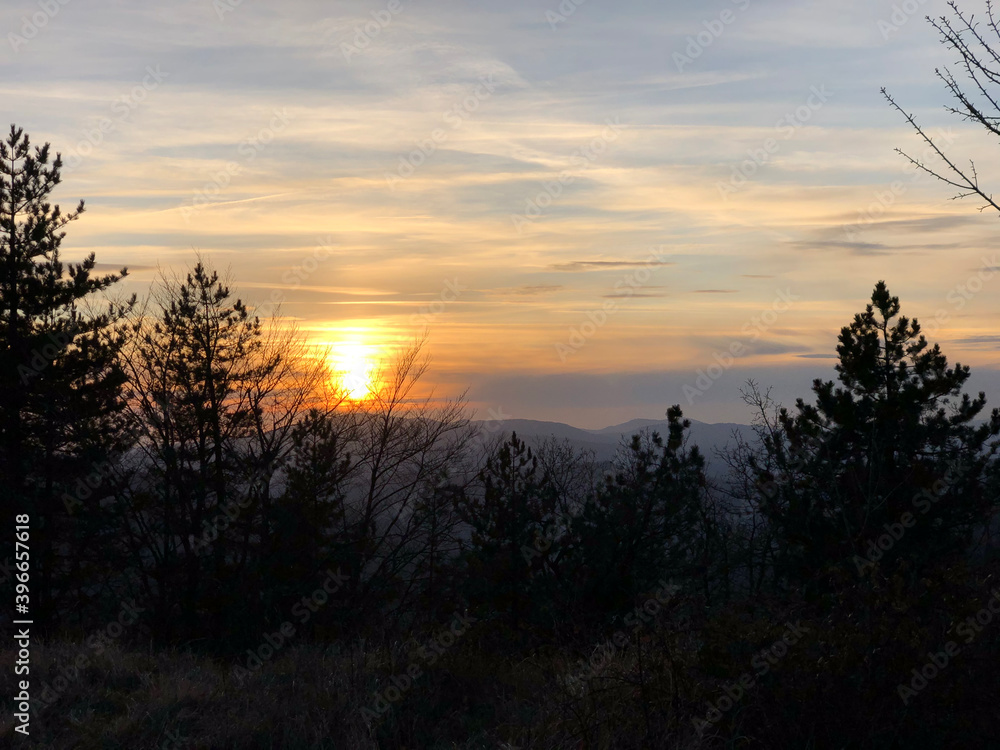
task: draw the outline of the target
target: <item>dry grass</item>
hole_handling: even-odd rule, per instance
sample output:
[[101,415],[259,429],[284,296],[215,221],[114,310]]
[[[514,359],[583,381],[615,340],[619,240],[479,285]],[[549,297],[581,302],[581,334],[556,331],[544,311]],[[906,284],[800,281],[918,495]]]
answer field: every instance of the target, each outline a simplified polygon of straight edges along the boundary
[[[515,657],[491,653],[483,639],[471,638],[442,655],[382,717],[370,723],[361,713],[414,658],[403,643],[366,651],[360,643],[352,646],[308,644],[290,645],[245,678],[232,673],[233,662],[180,651],[128,650],[115,643],[100,654],[85,645],[66,642],[32,643],[32,693],[35,697],[83,652],[90,664],[67,683],[55,703],[36,712],[31,721],[32,746],[47,748],[173,748],[329,748],[363,750],[407,748],[492,749],[510,746],[528,749],[680,747],[666,742],[670,717],[659,711],[648,727],[638,699],[642,689],[650,696],[667,689],[663,661],[645,656],[645,686],[640,686],[635,649],[617,652],[600,674],[570,690],[558,678],[574,667],[575,653],[548,650]],[[14,695],[13,651],[0,652],[0,684],[5,695]],[[9,714],[0,724],[0,738],[17,738]]]

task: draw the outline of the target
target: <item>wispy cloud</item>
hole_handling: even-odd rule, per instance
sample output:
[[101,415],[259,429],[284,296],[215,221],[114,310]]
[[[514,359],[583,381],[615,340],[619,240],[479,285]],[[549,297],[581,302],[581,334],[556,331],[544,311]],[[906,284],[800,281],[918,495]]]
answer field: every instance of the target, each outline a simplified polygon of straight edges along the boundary
[[550,268],[557,271],[572,272],[578,272],[598,270],[607,270],[637,268],[649,266],[668,266],[675,265],[675,262],[665,261],[631,260],[592,260],[588,261],[576,261],[554,264]]
[[[49,140],[63,155],[89,150],[55,195],[65,207],[86,198],[88,211],[69,228],[63,247],[68,260],[96,252],[102,272],[130,266],[126,290],[144,292],[154,267],[180,271],[199,251],[234,274],[234,286],[251,298],[282,288],[287,311],[316,342],[363,334],[391,346],[417,332],[412,320],[452,282],[467,290],[428,321],[435,377],[457,393],[519,370],[510,389],[485,390],[509,412],[528,417],[540,405],[570,423],[579,398],[616,404],[603,423],[661,414],[676,395],[667,376],[704,363],[787,287],[800,297],[793,312],[730,375],[691,416],[741,410],[736,375],[768,375],[803,396],[816,373],[828,373],[837,331],[867,302],[874,281],[885,277],[909,314],[928,320],[995,244],[997,220],[957,201],[933,179],[914,183],[873,214],[873,200],[913,173],[892,149],[913,144],[912,136],[876,96],[881,85],[907,91],[907,105],[955,127],[957,156],[975,156],[982,172],[1000,173],[968,126],[946,120],[933,67],[949,62],[932,31],[914,20],[888,42],[876,30],[887,7],[859,0],[836,4],[757,3],[688,69],[678,73],[672,59],[707,17],[698,3],[587,2],[554,31],[535,2],[402,4],[403,9],[358,54],[344,54],[373,9],[346,2],[238,3],[222,19],[207,1],[177,4],[69,3],[25,49],[0,56],[0,90],[37,145]],[[774,134],[776,123],[823,83],[836,93],[722,206],[716,186]],[[553,361],[550,348],[573,328],[606,312],[615,311],[570,361]],[[327,234],[335,237],[338,249],[299,286],[282,281]],[[953,345],[969,347],[973,366],[991,364],[990,341],[964,329]],[[543,194],[549,201],[523,237],[512,229],[509,217]],[[988,292],[975,298],[975,316],[1000,315],[1000,295]],[[170,74],[154,91],[134,92],[149,65]],[[25,6],[0,9],[0,29],[19,28]],[[616,116],[625,126],[614,143],[599,143],[603,123]],[[100,122],[124,106],[129,114],[100,138]],[[186,221],[179,207],[195,194],[206,198]],[[267,133],[275,112],[288,110],[288,127]],[[391,189],[385,175],[401,175],[401,158],[414,172]],[[494,88],[489,97],[474,95],[484,75]],[[871,214],[851,238],[844,230]],[[649,261],[650,246],[670,254]],[[536,400],[531,388],[560,398]]]

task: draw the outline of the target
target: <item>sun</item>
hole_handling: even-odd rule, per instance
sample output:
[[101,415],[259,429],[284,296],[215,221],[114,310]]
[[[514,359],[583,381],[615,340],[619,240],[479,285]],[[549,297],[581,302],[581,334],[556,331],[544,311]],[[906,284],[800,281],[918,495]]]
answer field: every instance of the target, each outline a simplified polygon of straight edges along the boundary
[[331,345],[330,364],[334,377],[349,399],[359,401],[370,397],[374,383],[376,364],[373,354],[375,348],[358,342],[343,342]]

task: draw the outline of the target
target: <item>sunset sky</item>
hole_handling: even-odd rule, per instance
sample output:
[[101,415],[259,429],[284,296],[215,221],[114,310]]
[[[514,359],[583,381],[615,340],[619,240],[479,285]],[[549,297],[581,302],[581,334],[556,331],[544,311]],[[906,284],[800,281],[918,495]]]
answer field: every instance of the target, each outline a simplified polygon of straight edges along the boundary
[[[5,123],[24,127],[36,145],[49,141],[68,164],[56,198],[66,208],[85,198],[88,212],[68,230],[62,256],[75,261],[94,250],[103,268],[131,267],[125,291],[144,293],[159,269],[182,271],[201,253],[221,270],[228,268],[243,299],[262,305],[279,289],[284,313],[314,342],[376,358],[427,330],[432,366],[427,377],[443,397],[466,389],[479,418],[501,415],[601,427],[637,417],[660,418],[672,403],[698,421],[750,421],[738,389],[751,376],[789,405],[818,377],[832,377],[837,333],[869,299],[875,281],[885,279],[908,315],[942,321],[933,335],[951,361],[973,365],[973,383],[1000,405],[996,324],[1000,310],[1000,266],[997,217],[932,178],[920,177],[893,148],[922,154],[922,143],[878,93],[884,85],[929,131],[951,128],[949,152],[960,162],[973,158],[987,188],[1000,183],[997,145],[942,109],[948,95],[933,69],[955,62],[923,17],[947,12],[944,0],[908,1],[911,16],[889,0],[656,2],[484,2],[192,0],[164,3],[11,0],[0,9],[0,79]],[[699,375],[735,346],[741,353],[693,398]],[[981,0],[960,6],[981,13]]]

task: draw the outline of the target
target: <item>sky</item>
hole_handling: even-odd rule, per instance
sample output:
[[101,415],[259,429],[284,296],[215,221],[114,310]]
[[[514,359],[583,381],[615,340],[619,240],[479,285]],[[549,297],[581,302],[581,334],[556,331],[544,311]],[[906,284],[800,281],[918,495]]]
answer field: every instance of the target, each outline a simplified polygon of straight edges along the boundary
[[[342,359],[383,359],[423,334],[432,363],[424,379],[440,399],[464,393],[478,419],[533,418],[598,428],[636,418],[661,418],[672,403],[700,422],[751,421],[739,391],[751,377],[787,405],[809,395],[813,378],[834,378],[837,334],[868,301],[881,278],[950,358],[973,367],[971,386],[1000,402],[996,324],[1000,310],[997,217],[910,166],[895,147],[921,157],[927,148],[879,93],[884,86],[961,164],[973,158],[986,189],[1000,181],[997,145],[944,109],[949,96],[934,70],[956,62],[923,16],[951,13],[942,0],[644,2],[616,0],[308,2],[304,0],[195,0],[131,3],[108,0],[7,0],[0,9],[0,80],[4,118],[61,153],[66,167],[54,199],[67,208],[84,198],[88,209],[67,231],[61,255],[72,262],[94,251],[102,269],[131,268],[119,291],[145,294],[159,273],[184,272],[199,255],[230,275],[241,297],[269,316],[279,300],[282,319]],[[981,14],[983,1],[971,0],[960,7]]]

